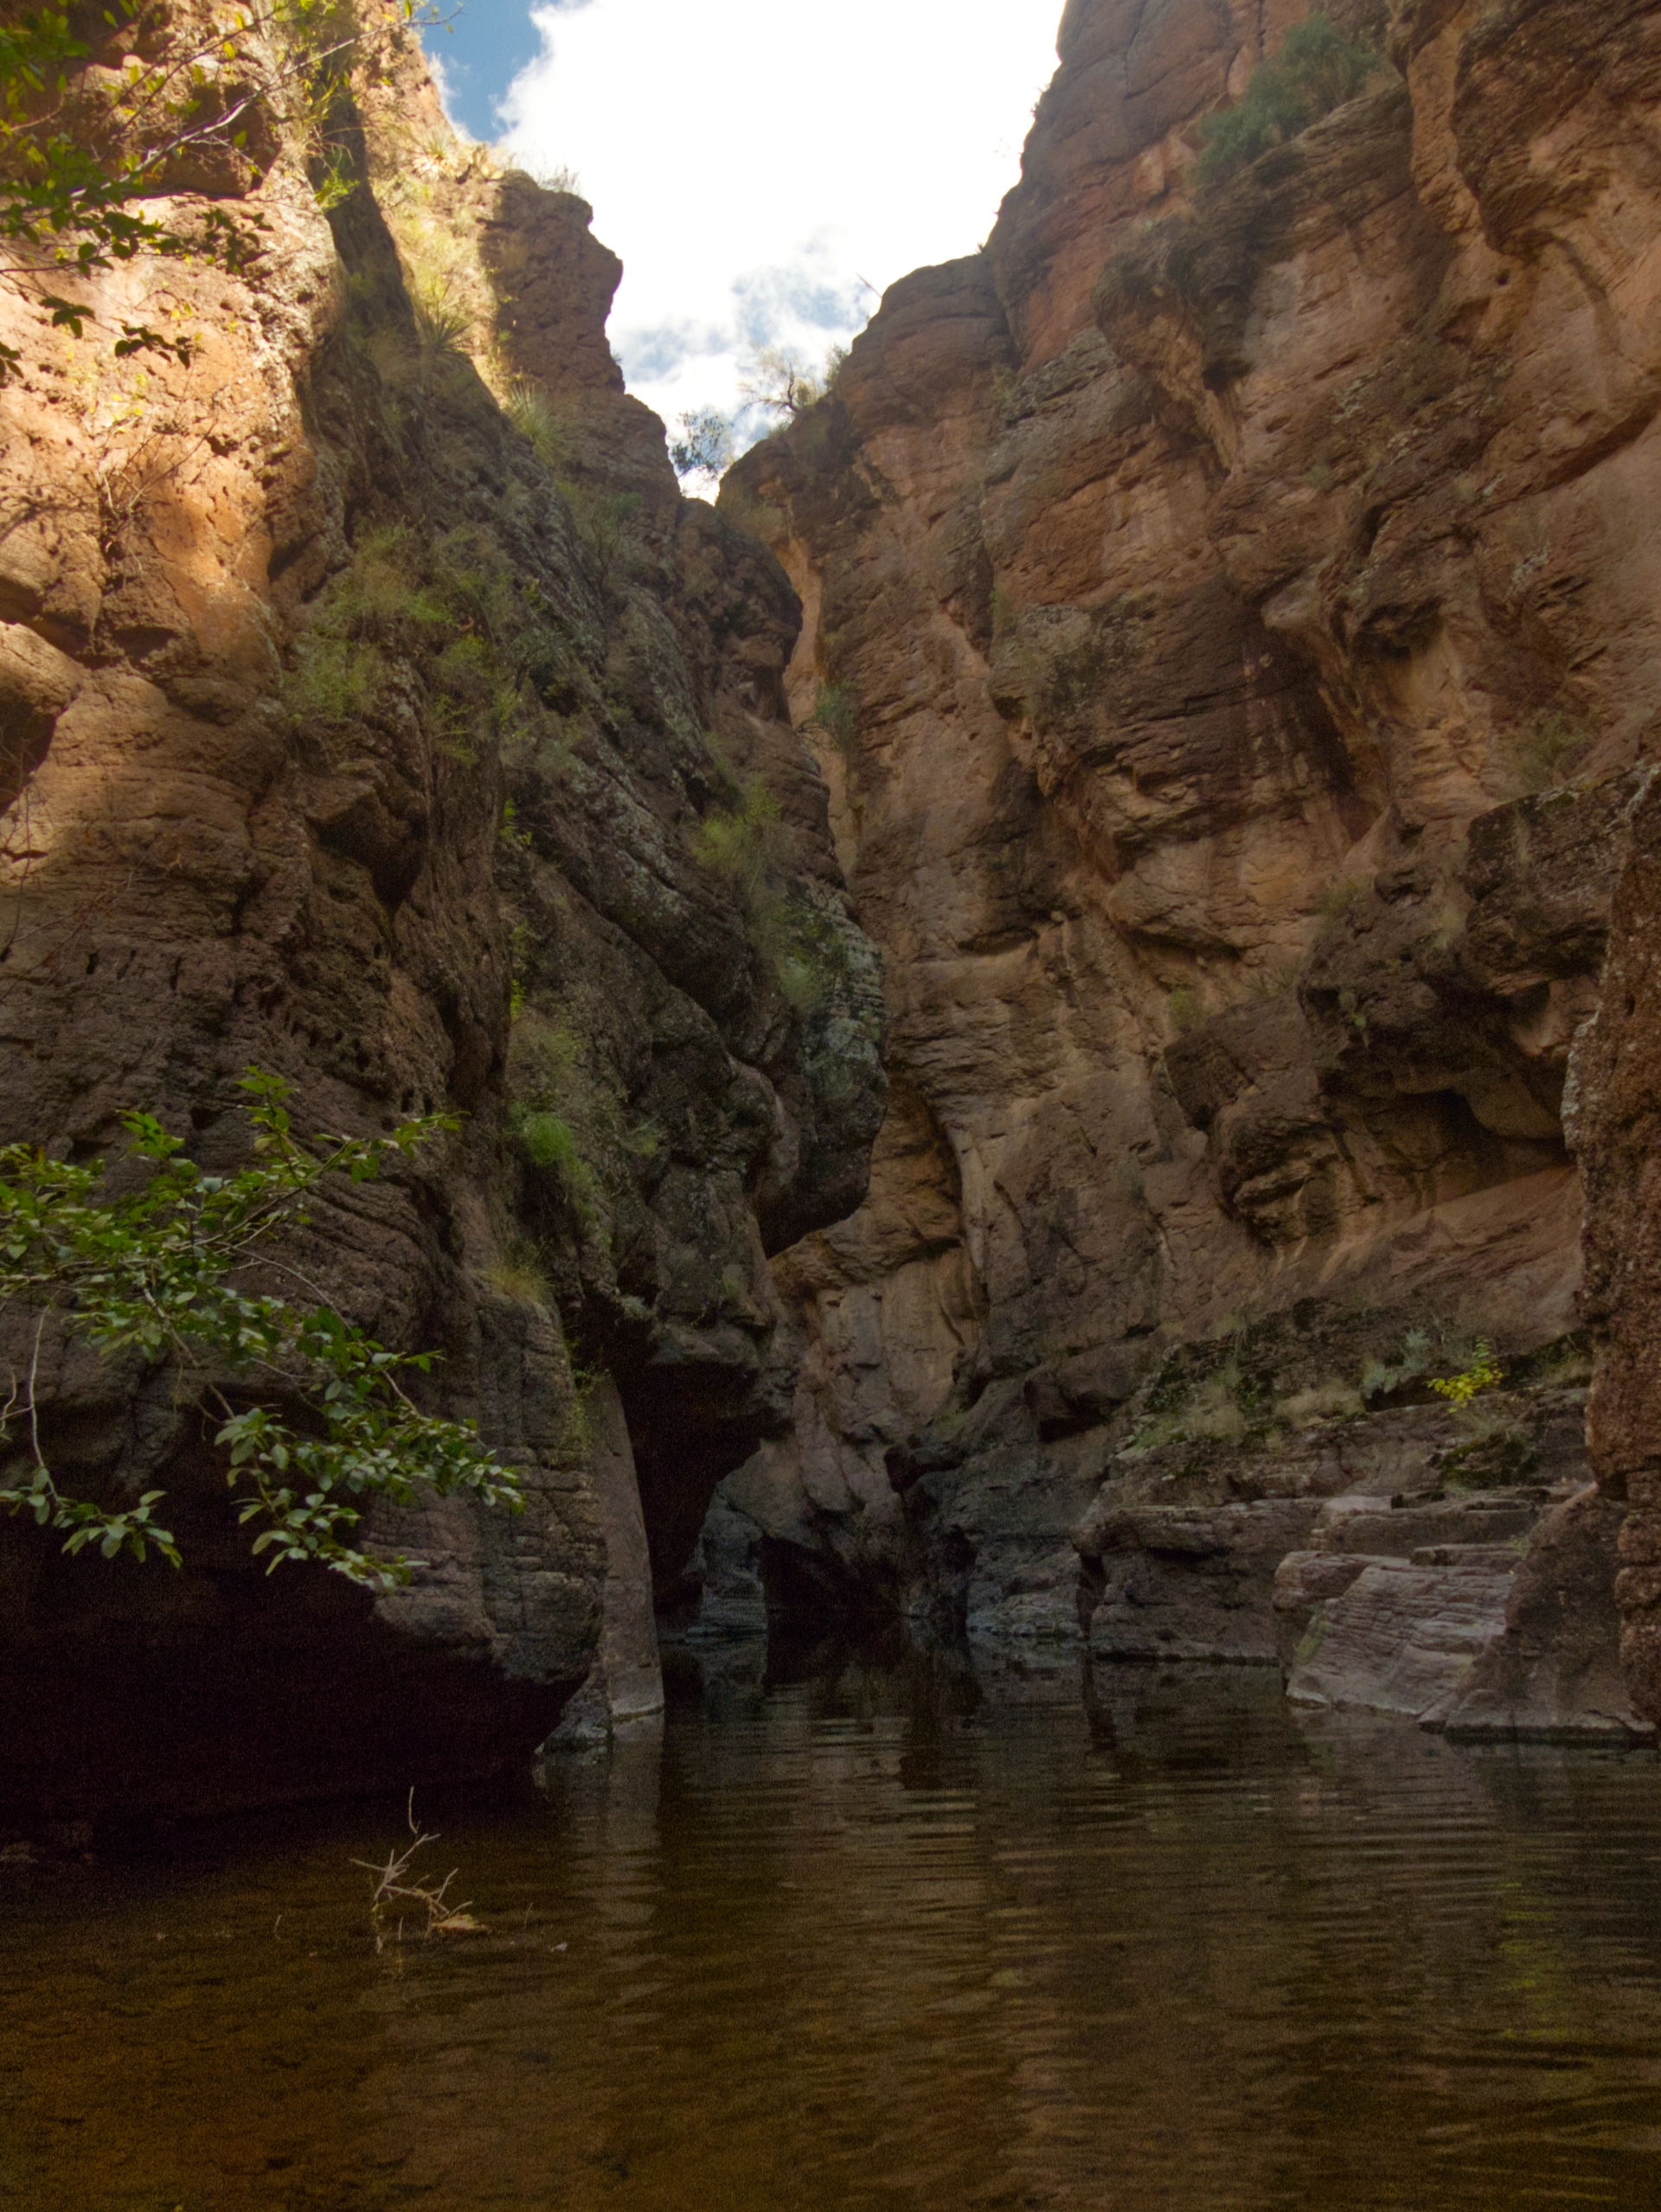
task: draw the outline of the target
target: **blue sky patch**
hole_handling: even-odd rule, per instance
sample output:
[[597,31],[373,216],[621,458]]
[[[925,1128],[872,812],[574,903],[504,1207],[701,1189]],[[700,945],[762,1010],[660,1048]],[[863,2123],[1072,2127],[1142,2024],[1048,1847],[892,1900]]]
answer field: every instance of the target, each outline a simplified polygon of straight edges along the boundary
[[492,141],[501,127],[495,109],[515,77],[542,52],[542,36],[531,17],[529,0],[460,0],[447,27],[430,28],[423,34],[426,48],[443,73],[452,118],[477,139]]

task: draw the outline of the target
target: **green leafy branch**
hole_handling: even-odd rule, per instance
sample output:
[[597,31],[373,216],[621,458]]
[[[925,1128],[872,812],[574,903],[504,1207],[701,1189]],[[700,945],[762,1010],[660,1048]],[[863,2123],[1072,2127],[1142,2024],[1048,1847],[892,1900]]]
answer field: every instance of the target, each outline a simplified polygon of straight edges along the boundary
[[[295,138],[315,167],[319,203],[332,206],[352,188],[338,126],[362,43],[351,0],[264,0],[213,10],[208,25],[180,38],[161,7],[140,4],[122,25],[109,13],[106,23],[131,35],[116,67],[99,67],[60,0],[0,22],[0,275],[14,281],[85,276],[145,253],[244,267],[261,251],[257,215],[240,222],[218,206],[204,209],[189,234],[140,206],[167,191],[166,171],[183,154],[205,148],[245,156],[254,112],[262,109]],[[53,322],[80,337],[83,323],[99,319],[89,308],[46,295]],[[160,344],[145,325],[125,325],[118,354]],[[418,0],[399,0],[403,23],[443,21]],[[20,364],[16,349],[0,345],[0,382]]]
[[211,235],[192,240],[151,215],[133,212],[133,203],[157,193],[167,163],[189,148],[208,143],[240,147],[247,135],[239,126],[259,95],[251,85],[240,85],[224,100],[220,87],[227,71],[243,59],[254,21],[240,11],[233,28],[148,61],[129,53],[117,71],[93,73],[88,44],[71,32],[67,8],[48,5],[0,28],[0,237],[12,276],[90,272],[147,251],[167,256],[227,252],[230,226],[223,217]]
[[[404,1371],[430,1369],[434,1355],[393,1353],[324,1304],[303,1307],[240,1287],[234,1279],[277,1229],[307,1221],[306,1197],[330,1175],[364,1183],[455,1119],[426,1116],[374,1138],[320,1138],[310,1147],[293,1136],[283,1080],[254,1068],[241,1080],[256,1136],[254,1160],[232,1176],[205,1174],[152,1115],[137,1111],[122,1117],[135,1155],[152,1169],[141,1186],[117,1196],[99,1191],[104,1167],[58,1161],[26,1144],[0,1148],[0,1299],[37,1309],[29,1367],[0,1408],[0,1453],[23,1468],[0,1492],[0,1506],[62,1531],[70,1554],[95,1543],[105,1558],[155,1549],[179,1565],[178,1544],[154,1516],[164,1492],[151,1490],[119,1512],[61,1491],[42,1454],[36,1379],[48,1317],[105,1356],[128,1355],[151,1371],[174,1366],[183,1388],[215,1405],[241,1524],[261,1523],[252,1547],[273,1568],[284,1561],[317,1561],[356,1582],[382,1589],[406,1582],[418,1561],[376,1558],[353,1539],[369,1498],[412,1504],[420,1485],[516,1510],[523,1504],[516,1478],[480,1447],[474,1427],[422,1412],[401,1386]],[[270,1402],[300,1407],[298,1426]]]

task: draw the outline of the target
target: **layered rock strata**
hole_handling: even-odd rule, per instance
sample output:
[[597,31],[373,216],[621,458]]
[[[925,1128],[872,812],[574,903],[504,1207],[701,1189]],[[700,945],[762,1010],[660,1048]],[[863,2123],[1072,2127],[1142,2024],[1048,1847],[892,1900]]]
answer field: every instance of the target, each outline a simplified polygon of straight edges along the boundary
[[[786,683],[831,787],[833,830],[860,915],[887,955],[897,1118],[860,1215],[788,1255],[779,1273],[806,1343],[793,1434],[734,1478],[728,1497],[826,1590],[878,1570],[904,1606],[991,1636],[1078,1635],[1072,1533],[1084,1528],[1087,1632],[1113,1645],[1135,1587],[1160,1592],[1172,1635],[1197,1649],[1274,1651],[1274,1575],[1341,1498],[1414,1457],[1366,1375],[1457,1371],[1485,1339],[1517,1376],[1575,1328],[1581,1196],[1562,1110],[1571,1042],[1594,1010],[1615,883],[1645,810],[1658,708],[1655,499],[1661,217],[1650,145],[1661,92],[1661,12],[1643,0],[1399,0],[1331,11],[1377,59],[1359,95],[1209,192],[1196,177],[1202,119],[1240,96],[1305,9],[1291,0],[1070,0],[1017,186],[981,253],[895,285],[823,401],[739,463],[720,503],[777,551],[806,609]],[[1594,1140],[1612,1212],[1594,1237],[1596,1318],[1613,1311],[1646,1109],[1633,1093]],[[1161,1549],[1144,1525],[1161,1449],[1202,1465],[1204,1542]],[[1598,1464],[1647,1501],[1648,1446],[1608,1413]],[[1505,1615],[1492,1544],[1475,1532],[1487,1582],[1459,1654],[1466,1662]],[[1549,1499],[1587,1471],[1566,1443],[1504,1542],[1523,1542]],[[1178,1558],[1225,1562],[1251,1618],[1216,1634],[1209,1571]],[[1632,1533],[1630,1649],[1648,1649],[1646,1537]],[[1624,1407],[1643,1400],[1623,1321],[1600,1322],[1626,1375]],[[1541,1722],[1488,1676],[1488,1725]],[[1374,1572],[1436,1576],[1427,1535]],[[1526,1388],[1470,1430],[1533,1427]],[[1282,1332],[1274,1358],[1229,1362],[1252,1330]],[[1620,1086],[1589,1059],[1584,1093]],[[1183,1346],[1211,1365],[1196,1394]]]
[[[63,1559],[49,1536],[0,1526],[5,1713],[0,1726],[0,1798],[21,1810],[189,1809],[522,1760],[586,1677],[628,1711],[651,1705],[656,1677],[645,1551],[661,1585],[678,1579],[713,1486],[788,1410],[765,1255],[858,1203],[883,1096],[875,955],[848,919],[814,762],[790,726],[782,684],[796,603],[772,555],[677,491],[657,422],[624,393],[603,330],[619,265],[592,237],[585,203],[496,170],[451,138],[414,48],[390,10],[365,30],[344,144],[351,188],[325,217],[282,102],[253,63],[247,146],[221,176],[181,181],[161,212],[187,233],[213,209],[242,234],[240,266],[139,259],[67,286],[93,320],[78,342],[20,285],[0,285],[0,335],[18,357],[0,395],[0,1134],[83,1158],[120,1152],[119,1112],[148,1106],[211,1169],[247,1157],[235,1081],[253,1064],[290,1080],[297,1126],[370,1133],[414,1112],[454,1112],[459,1128],[377,1183],[332,1190],[280,1260],[392,1346],[438,1349],[435,1395],[520,1471],[529,1505],[518,1520],[450,1505],[378,1517],[370,1535],[427,1561],[409,1588],[376,1603],[318,1570],[263,1576],[231,1518],[210,1426],[162,1371],[102,1364],[45,1331],[38,1368],[41,1445],[70,1488],[115,1500],[162,1488],[188,1567]],[[108,333],[140,308],[181,344],[116,360]],[[135,31],[114,28],[93,64],[117,67]],[[3,1355],[16,1371],[29,1322],[11,1314]]]

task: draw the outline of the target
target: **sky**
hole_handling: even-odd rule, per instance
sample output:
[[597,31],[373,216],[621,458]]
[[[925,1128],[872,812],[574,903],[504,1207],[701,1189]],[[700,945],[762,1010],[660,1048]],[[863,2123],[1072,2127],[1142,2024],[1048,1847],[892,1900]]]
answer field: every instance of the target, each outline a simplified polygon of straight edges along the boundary
[[[464,0],[450,30],[427,34],[451,115],[461,128],[544,178],[567,170],[594,209],[594,230],[625,265],[609,332],[629,388],[664,416],[675,437],[682,413],[707,407],[734,414],[746,356],[756,346],[781,346],[811,368],[863,326],[883,289],[910,269],[972,252],[991,229],[1001,196],[1015,182],[1032,107],[1053,71],[1060,0],[840,0],[816,8],[759,0]],[[752,413],[740,422],[753,436],[766,426]]]

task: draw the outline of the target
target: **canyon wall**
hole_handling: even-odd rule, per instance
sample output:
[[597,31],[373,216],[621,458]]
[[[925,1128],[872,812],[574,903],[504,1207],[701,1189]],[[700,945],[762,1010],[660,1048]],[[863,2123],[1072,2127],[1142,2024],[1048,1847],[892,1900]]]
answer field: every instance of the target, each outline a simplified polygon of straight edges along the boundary
[[[1627,1046],[1630,1097],[1610,1107],[1608,1008],[1593,1026],[1612,902],[1647,799],[1658,722],[1661,12],[1645,0],[1343,0],[1331,19],[1375,57],[1358,93],[1210,190],[1196,175],[1205,116],[1239,99],[1307,9],[1288,0],[1070,0],[1018,183],[979,253],[895,285],[822,401],[749,453],[727,478],[719,506],[777,552],[805,609],[786,684],[830,787],[836,850],[888,967],[893,1100],[866,1205],[776,1265],[804,1352],[794,1424],[723,1487],[727,1556],[758,1560],[779,1607],[888,1603],[992,1646],[1286,1659],[1304,1702],[1374,1702],[1502,1734],[1638,1728],[1615,1672],[1612,1588],[1621,1485],[1655,1481],[1645,1417],[1655,1334],[1630,1300],[1653,1054]],[[1591,1318],[1606,1362],[1594,1442],[1612,1495],[1587,1502],[1577,1125],[1596,1124]],[[1635,856],[1612,984],[1629,1017],[1647,988],[1651,889]],[[1427,1384],[1478,1366],[1485,1344],[1504,1379],[1460,1408]],[[1652,1536],[1628,1528],[1628,1604],[1653,1607]],[[1570,1657],[1538,1625],[1568,1612],[1581,1621]]]
[[[213,1426],[170,1369],[101,1362],[29,1313],[0,1315],[0,1364],[38,1379],[42,1449],[74,1490],[116,1504],[161,1487],[188,1564],[65,1559],[48,1534],[0,1523],[0,1811],[24,1820],[201,1808],[515,1764],[552,1728],[592,1739],[660,1701],[652,1602],[706,1636],[762,1621],[803,1637],[899,1620],[1002,1665],[1218,1657],[1281,1664],[1302,1706],[1373,1705],[1472,1736],[1642,1734],[1661,1715],[1661,1465],[1653,1446],[1653,1042],[1661,269],[1661,10],[1631,0],[1341,0],[1331,19],[1371,61],[1311,127],[1207,189],[1203,133],[1308,13],[1301,0],[1069,0],[1017,185],[980,253],[894,285],[826,395],[730,471],[715,509],[679,496],[657,421],[625,392],[604,334],[619,270],[580,202],[457,144],[395,10],[370,17],[327,164],[292,119],[280,51],[248,49],[245,142],[164,176],[170,221],[237,228],[229,261],[136,260],[64,284],[93,319],[77,338],[28,285],[0,285],[0,1138],[120,1163],[120,1112],[150,1106],[210,1170],[248,1157],[236,1081],[252,1064],[289,1079],[299,1126],[369,1134],[429,1111],[459,1121],[378,1181],[332,1190],[257,1282],[302,1278],[394,1347],[437,1349],[432,1404],[471,1420],[526,1485],[516,1519],[448,1502],[374,1517],[370,1535],[426,1562],[378,1601],[312,1568],[263,1576],[230,1512]],[[139,316],[170,341],[116,357],[111,334]],[[125,17],[92,61],[114,68],[140,35]]]
[[[335,1187],[253,1279],[292,1292],[296,1276],[394,1348],[437,1350],[431,1402],[467,1419],[524,1483],[519,1518],[452,1502],[371,1516],[370,1537],[424,1560],[411,1585],[377,1601],[317,1568],[263,1572],[232,1516],[213,1425],[168,1367],[99,1359],[29,1312],[8,1311],[0,1364],[36,1373],[40,1444],[62,1486],[116,1504],[160,1488],[187,1563],[64,1557],[51,1532],[0,1522],[0,1805],[23,1817],[189,1810],[521,1764],[585,1683],[590,1726],[660,1703],[647,1574],[677,1587],[713,1487],[790,1409],[766,1255],[858,1205],[882,1107],[882,992],[875,952],[849,918],[813,760],[790,725],[782,683],[798,611],[773,557],[676,486],[657,420],[625,394],[603,330],[620,265],[590,234],[588,208],[456,143],[396,8],[369,12],[328,172],[290,119],[293,57],[247,44],[241,138],[169,171],[149,207],[189,237],[212,213],[240,242],[230,262],[140,256],[61,285],[92,319],[80,337],[55,324],[35,284],[0,285],[0,337],[14,351],[0,415],[0,1138],[119,1163],[123,1110],[151,1108],[209,1170],[249,1156],[237,1081],[251,1065],[287,1078],[297,1128],[371,1135],[414,1113],[452,1112],[458,1125],[376,1182]],[[186,7],[99,25],[93,69],[164,55],[196,28]],[[111,338],[137,317],[170,342],[117,356]],[[6,1472],[28,1469],[30,1442],[13,1422]]]

